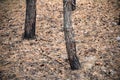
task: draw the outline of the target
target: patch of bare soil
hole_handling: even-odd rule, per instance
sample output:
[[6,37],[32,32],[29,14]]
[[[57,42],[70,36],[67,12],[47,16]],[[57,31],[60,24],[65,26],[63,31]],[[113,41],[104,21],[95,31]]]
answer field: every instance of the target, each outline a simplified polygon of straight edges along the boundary
[[76,71],[71,71],[68,63],[66,50],[63,31],[63,11],[62,0],[50,0],[52,1],[47,0],[41,1],[43,0],[37,0],[37,19],[36,34],[37,38],[34,40],[23,40],[22,35],[24,31],[25,9],[25,0],[2,0],[0,3],[0,80],[120,80],[120,26],[117,25],[119,13],[120,12],[118,0],[77,0],[77,9],[73,13],[72,17],[75,36],[77,47],[77,54],[79,57],[81,64],[81,69]]

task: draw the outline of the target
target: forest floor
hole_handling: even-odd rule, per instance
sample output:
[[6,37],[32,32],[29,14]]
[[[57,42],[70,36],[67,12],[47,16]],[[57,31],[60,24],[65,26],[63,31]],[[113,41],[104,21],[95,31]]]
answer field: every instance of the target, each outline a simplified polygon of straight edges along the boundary
[[0,80],[120,80],[120,25],[117,24],[120,10],[118,4],[117,0],[77,0],[77,9],[73,12],[72,17],[72,24],[74,28],[77,52],[81,65],[80,70],[71,71],[67,58],[67,56],[64,38],[63,23],[63,7],[62,0],[37,0],[37,14],[36,35],[36,39],[32,40],[23,40],[22,36],[24,31],[25,13],[25,0],[0,0]]

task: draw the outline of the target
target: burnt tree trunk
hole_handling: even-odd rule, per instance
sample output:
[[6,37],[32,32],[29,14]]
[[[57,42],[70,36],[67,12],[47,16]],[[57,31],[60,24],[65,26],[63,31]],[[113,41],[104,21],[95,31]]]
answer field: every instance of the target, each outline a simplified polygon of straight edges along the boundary
[[26,16],[25,23],[24,34],[24,38],[27,39],[31,39],[35,38],[35,33],[36,19],[36,0],[26,0]]
[[73,29],[72,25],[71,18],[72,7],[71,0],[63,0],[64,15],[64,32],[66,44],[66,48],[67,52],[70,65],[70,66],[72,70],[76,70],[80,68],[80,65],[79,60],[76,54],[76,46],[73,34]]
[[73,12],[76,8],[76,0],[72,0],[72,10]]

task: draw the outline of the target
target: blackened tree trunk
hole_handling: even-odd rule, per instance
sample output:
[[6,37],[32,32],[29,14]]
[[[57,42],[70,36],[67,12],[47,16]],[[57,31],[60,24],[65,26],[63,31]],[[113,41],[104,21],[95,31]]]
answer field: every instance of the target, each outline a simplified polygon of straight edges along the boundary
[[35,33],[36,19],[36,0],[26,0],[26,16],[25,23],[24,34],[24,38],[27,39],[31,39],[35,38]]
[[66,45],[66,47],[68,55],[69,62],[72,70],[76,70],[80,68],[80,65],[79,60],[76,54],[76,46],[73,34],[73,29],[71,19],[71,15],[72,7],[71,0],[63,0],[64,15],[64,30]]
[[73,12],[76,8],[76,0],[72,0],[72,10]]

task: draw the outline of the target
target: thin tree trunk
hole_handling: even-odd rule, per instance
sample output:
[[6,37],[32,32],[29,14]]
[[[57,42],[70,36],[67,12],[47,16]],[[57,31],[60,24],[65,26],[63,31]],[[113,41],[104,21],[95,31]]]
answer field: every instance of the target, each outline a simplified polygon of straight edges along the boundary
[[76,70],[80,68],[80,65],[79,60],[76,54],[76,46],[73,34],[73,29],[71,19],[71,15],[72,7],[71,0],[63,0],[64,15],[64,31],[66,44],[66,48],[68,55],[69,62],[72,70]]
[[119,17],[118,25],[120,25],[120,14]]
[[36,0],[26,0],[26,17],[25,22],[24,35],[25,40],[26,39],[30,39],[35,38],[35,33],[36,19]]

